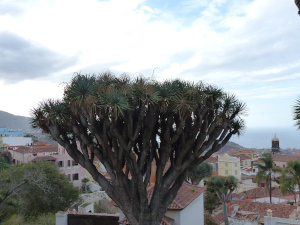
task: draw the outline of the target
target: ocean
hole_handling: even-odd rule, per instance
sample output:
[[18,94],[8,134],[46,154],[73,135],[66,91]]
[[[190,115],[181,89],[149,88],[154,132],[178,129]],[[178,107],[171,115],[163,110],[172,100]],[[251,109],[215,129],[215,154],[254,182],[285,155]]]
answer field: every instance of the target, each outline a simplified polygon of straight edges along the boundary
[[240,136],[235,136],[230,139],[230,141],[234,142],[246,148],[256,148],[261,149],[265,148],[267,149],[271,148],[271,141],[275,134],[276,134],[276,136],[279,140],[279,144],[281,149],[293,148],[300,149],[300,130],[297,130],[296,127],[276,127],[272,128],[247,128],[247,130]]

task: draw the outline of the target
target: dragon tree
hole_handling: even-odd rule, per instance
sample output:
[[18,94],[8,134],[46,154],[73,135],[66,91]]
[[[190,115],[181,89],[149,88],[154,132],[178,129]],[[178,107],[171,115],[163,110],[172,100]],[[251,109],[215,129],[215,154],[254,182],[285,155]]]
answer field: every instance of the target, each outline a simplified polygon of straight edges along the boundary
[[[32,127],[41,129],[66,149],[70,156],[90,173],[94,179],[120,208],[132,225],[158,225],[164,216],[169,205],[173,200],[181,186],[187,177],[188,173],[227,143],[233,134],[239,135],[245,126],[241,116],[245,113],[246,105],[234,96],[213,85],[209,85],[202,82],[195,83],[178,80],[167,80],[162,82],[142,77],[132,78],[125,74],[116,76],[109,72],[96,75],[88,75],[78,74],[74,75],[70,82],[65,84],[63,97],[59,100],[50,99],[40,102],[39,106],[32,110]],[[147,189],[151,174],[151,163],[156,165],[155,175],[156,179],[152,197],[148,200]],[[105,167],[111,179],[110,182],[98,171],[93,163],[96,157]]]

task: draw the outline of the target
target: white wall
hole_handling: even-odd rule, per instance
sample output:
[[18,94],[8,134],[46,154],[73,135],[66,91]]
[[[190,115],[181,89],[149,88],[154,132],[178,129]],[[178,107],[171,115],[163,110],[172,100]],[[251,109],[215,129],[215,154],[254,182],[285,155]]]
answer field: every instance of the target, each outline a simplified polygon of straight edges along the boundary
[[269,217],[265,216],[264,219],[264,224],[267,225],[293,225],[291,224],[296,225],[300,225],[300,221],[299,220],[283,219],[284,218]]
[[99,185],[94,183],[90,181],[88,182],[87,183],[88,187],[89,186],[90,191],[95,192],[96,191],[100,191],[101,190],[101,186],[99,186]]
[[165,215],[166,216],[171,218],[174,219],[173,225],[180,225],[180,211],[172,211],[168,210]]
[[32,138],[28,137],[2,137],[3,141],[3,144],[6,144],[10,146],[25,146],[29,144],[30,146],[32,142]]
[[[204,207],[203,192],[202,194],[187,206],[184,210],[180,211],[180,224],[183,225],[187,224],[190,225],[204,225]],[[173,224],[176,225],[178,224]]]

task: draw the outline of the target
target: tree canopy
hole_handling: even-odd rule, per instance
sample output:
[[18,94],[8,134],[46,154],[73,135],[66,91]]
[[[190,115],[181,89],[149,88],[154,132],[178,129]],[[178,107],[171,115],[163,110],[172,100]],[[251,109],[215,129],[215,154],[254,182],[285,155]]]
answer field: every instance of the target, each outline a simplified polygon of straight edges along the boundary
[[258,184],[262,181],[264,180],[266,183],[266,188],[268,188],[270,197],[270,203],[272,203],[272,181],[275,175],[275,173],[280,173],[282,169],[274,167],[274,163],[273,158],[271,153],[264,153],[260,159],[261,163],[256,163],[255,166],[257,166],[259,170],[257,174],[256,175],[255,180]]
[[213,176],[211,180],[207,182],[207,186],[215,190],[217,195],[223,206],[223,217],[225,224],[225,225],[229,225],[227,207],[227,203],[230,199],[233,192],[237,187],[238,180],[237,182],[237,180],[234,176],[222,177]]
[[190,182],[195,185],[198,185],[203,178],[211,176],[213,172],[213,166],[208,163],[208,162],[205,161],[203,162],[188,173],[188,177],[187,177]]
[[[225,92],[220,88],[200,82],[196,83],[179,80],[168,80],[161,82],[141,77],[131,78],[126,74],[116,77],[108,71],[98,75],[88,75],[76,74],[65,86],[63,98],[59,100],[48,100],[41,102],[39,106],[32,110],[32,125],[36,128],[40,128],[65,148],[74,161],[83,166],[102,187],[121,209],[132,224],[159,224],[173,199],[187,176],[188,172],[204,161],[228,142],[232,135],[240,133],[244,127],[244,122],[241,118],[247,107],[233,95]],[[154,161],[156,168],[155,172],[156,180],[152,197],[148,201],[147,190],[151,174],[151,166]],[[111,179],[109,181],[98,171],[93,163],[95,156],[104,165]]]
[[6,207],[15,206],[13,207],[18,207],[18,211],[27,217],[36,216],[42,214],[49,213],[47,212],[55,213],[59,210],[64,210],[72,203],[78,200],[79,196],[79,190],[68,180],[67,176],[59,172],[53,163],[47,162],[35,162],[37,163],[32,163],[16,165],[3,170],[0,175],[0,211]]
[[[287,192],[294,194],[295,194],[294,189],[295,191],[297,184],[299,188],[300,186],[300,162],[299,160],[295,160],[293,161],[289,161],[287,164],[286,168],[282,171],[282,175],[280,181],[280,188],[282,193],[284,194]],[[300,194],[299,192],[299,196],[300,198]]]
[[9,161],[4,158],[0,156],[0,172],[4,169],[6,169],[10,167],[10,165]]

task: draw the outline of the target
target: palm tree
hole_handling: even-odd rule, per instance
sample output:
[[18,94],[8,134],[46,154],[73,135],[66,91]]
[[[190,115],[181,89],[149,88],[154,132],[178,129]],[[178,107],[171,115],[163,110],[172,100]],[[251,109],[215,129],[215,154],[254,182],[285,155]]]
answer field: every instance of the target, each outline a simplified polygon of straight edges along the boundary
[[256,176],[255,181],[258,183],[260,183],[263,179],[266,183],[266,187],[269,189],[270,203],[272,203],[272,177],[274,177],[275,173],[281,172],[281,169],[279,168],[274,167],[274,162],[271,153],[266,153],[262,155],[263,157],[259,160],[263,162],[261,163],[253,164],[259,168],[259,171]]
[[[280,183],[280,188],[282,193],[284,194],[287,192],[294,193],[295,186],[298,185],[299,188],[300,186],[300,161],[296,160],[295,160],[287,163],[287,167],[282,171],[282,175]],[[299,194],[299,200],[300,198],[300,192]]]
[[223,208],[223,217],[225,224],[225,225],[229,225],[228,215],[227,208],[227,203],[230,199],[233,192],[236,189],[237,185],[237,179],[233,176],[223,177],[219,177],[213,176],[211,180],[207,183],[207,186],[210,187],[214,188],[218,197],[222,204]]
[[187,180],[194,185],[198,185],[202,179],[206,177],[210,177],[212,175],[213,169],[212,165],[211,165],[207,162],[205,161],[203,162],[191,171],[188,174]]

